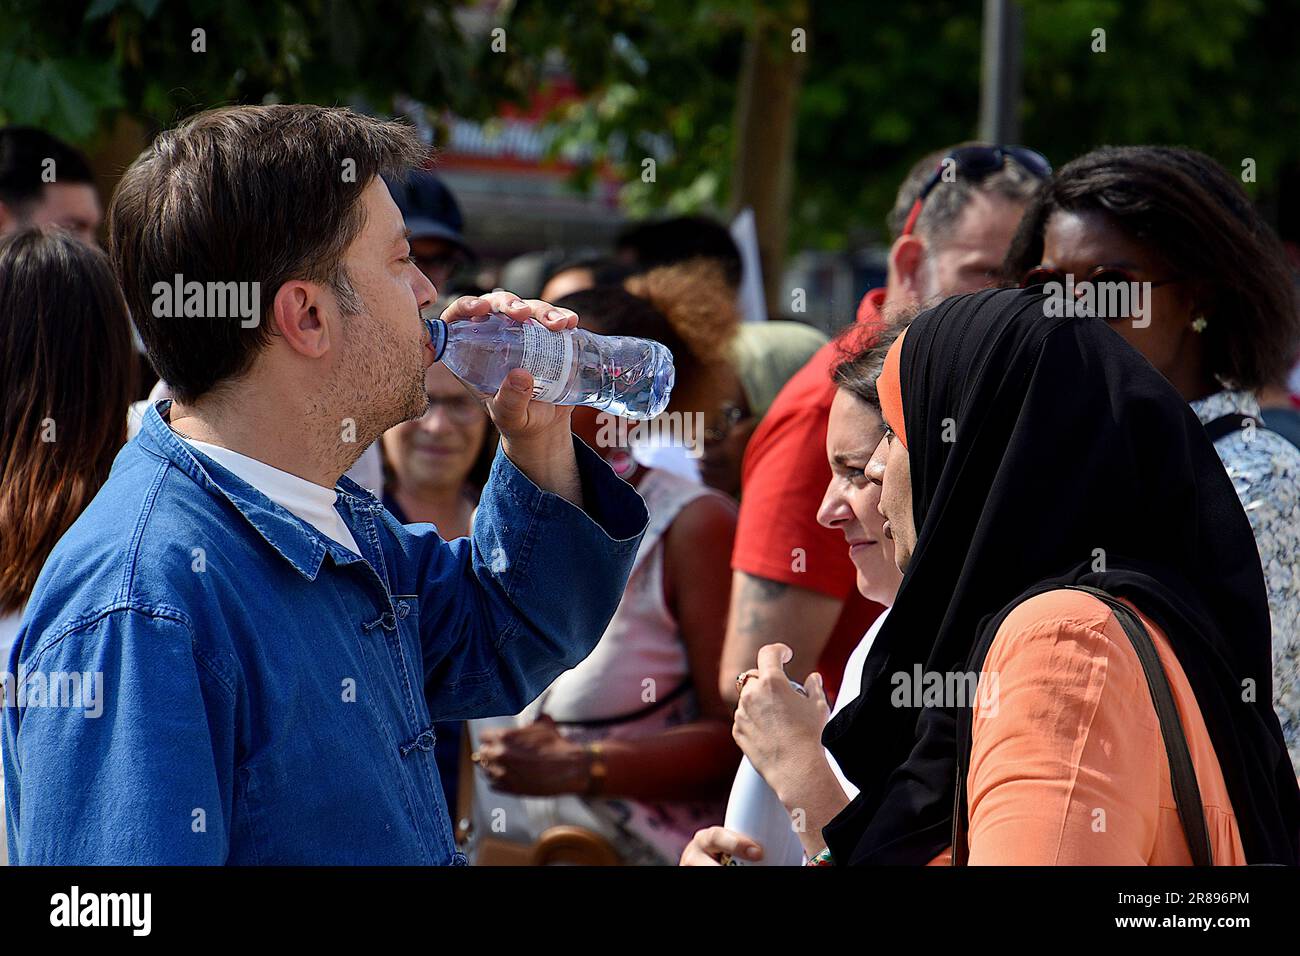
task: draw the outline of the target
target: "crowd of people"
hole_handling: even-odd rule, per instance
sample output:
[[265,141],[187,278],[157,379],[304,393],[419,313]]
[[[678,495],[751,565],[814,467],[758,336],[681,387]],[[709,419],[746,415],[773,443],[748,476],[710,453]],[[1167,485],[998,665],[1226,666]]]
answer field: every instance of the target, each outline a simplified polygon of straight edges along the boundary
[[[725,225],[698,215],[631,224],[609,250],[555,250],[486,277],[456,202],[412,129],[336,108],[273,106],[213,109],[159,134],[118,183],[104,218],[90,165],[75,149],[34,128],[0,128],[0,649],[5,659],[3,842],[12,863],[720,864],[762,861],[777,850],[724,823],[742,755],[776,796],[806,864],[1300,864],[1300,447],[1298,257],[1291,256],[1235,179],[1211,158],[1186,148],[1098,148],[1057,168],[1028,148],[964,142],[918,158],[888,215],[888,273],[832,338],[793,315],[749,322],[738,306],[743,260]],[[465,322],[494,311],[550,329],[650,339],[671,349],[677,376],[665,417],[683,426],[646,435],[597,409],[539,403],[525,371],[480,395],[433,358],[419,315]],[[157,308],[181,280],[253,285],[257,317]]]

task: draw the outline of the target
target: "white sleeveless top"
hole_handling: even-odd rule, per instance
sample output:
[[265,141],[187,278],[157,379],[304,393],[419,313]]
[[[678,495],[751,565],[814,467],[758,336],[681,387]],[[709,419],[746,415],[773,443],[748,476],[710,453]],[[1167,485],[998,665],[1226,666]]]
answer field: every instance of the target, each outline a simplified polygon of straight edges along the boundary
[[560,675],[539,699],[542,711],[558,722],[602,721],[634,714],[646,709],[652,701],[662,700],[691,679],[689,658],[676,621],[664,599],[664,534],[683,509],[697,498],[722,494],[667,472],[651,469],[637,489],[646,505],[650,518],[621,601],[602,638],[590,655],[574,668]]
[[[629,740],[648,737],[699,718],[686,646],[664,596],[664,534],[683,509],[694,500],[711,494],[730,501],[721,493],[667,472],[651,469],[637,489],[646,503],[649,519],[622,600],[599,643],[584,661],[562,675],[512,723],[520,727],[535,721],[541,712],[555,719],[566,739],[584,743],[608,739]],[[581,826],[601,834],[616,847],[624,863],[673,865],[697,829],[722,821],[723,802],[679,801],[644,802],[614,798],[588,798],[572,794],[555,797],[518,797],[491,790],[482,774],[475,774],[474,831],[523,842],[535,841],[543,830],[561,823]],[[502,724],[500,720],[470,721],[471,736],[476,744],[479,729]]]

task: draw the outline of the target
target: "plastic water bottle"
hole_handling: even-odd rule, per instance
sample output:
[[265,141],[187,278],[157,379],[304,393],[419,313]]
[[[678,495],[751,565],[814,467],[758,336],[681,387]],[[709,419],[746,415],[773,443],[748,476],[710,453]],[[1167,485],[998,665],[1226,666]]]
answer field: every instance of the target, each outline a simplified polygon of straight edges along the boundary
[[495,393],[512,368],[525,368],[534,376],[534,399],[557,405],[586,405],[622,417],[637,420],[650,419],[661,413],[668,404],[675,375],[671,352],[660,343],[633,337],[596,335],[581,328],[555,332],[532,319],[522,322],[491,312],[481,320],[447,323],[440,319],[425,319],[436,361],[442,361],[458,378],[482,392]]

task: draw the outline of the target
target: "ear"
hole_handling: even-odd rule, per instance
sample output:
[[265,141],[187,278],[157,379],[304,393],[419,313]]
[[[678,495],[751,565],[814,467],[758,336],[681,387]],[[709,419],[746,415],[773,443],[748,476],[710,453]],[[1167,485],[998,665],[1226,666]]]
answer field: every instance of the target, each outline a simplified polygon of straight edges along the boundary
[[1151,301],[1158,304],[1151,313],[1159,322],[1172,328],[1176,326],[1186,335],[1192,334],[1191,324],[1199,316],[1211,317],[1215,298],[1213,292],[1196,280],[1189,279],[1151,290]]
[[1203,282],[1197,281],[1191,284],[1185,298],[1188,310],[1188,315],[1192,318],[1199,316],[1211,317],[1215,311],[1217,296],[1215,292]]
[[922,293],[922,270],[924,266],[926,253],[924,241],[915,235],[904,235],[895,240],[889,254],[888,281],[891,292],[895,289],[909,301],[919,301]]
[[7,232],[18,223],[18,218],[10,207],[0,200],[0,235]]
[[272,305],[272,332],[279,335],[287,346],[300,355],[310,358],[320,358],[328,352],[330,347],[329,328],[323,317],[321,291],[317,284],[300,280],[292,280],[283,284],[277,292]]

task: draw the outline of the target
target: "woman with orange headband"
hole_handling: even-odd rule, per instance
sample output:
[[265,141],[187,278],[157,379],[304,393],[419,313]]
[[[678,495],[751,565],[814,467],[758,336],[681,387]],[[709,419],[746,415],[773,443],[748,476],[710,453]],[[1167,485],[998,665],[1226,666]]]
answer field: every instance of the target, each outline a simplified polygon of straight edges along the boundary
[[860,794],[822,827],[821,862],[1063,865],[1296,863],[1300,855],[1300,798],[1271,702],[1270,629],[1264,582],[1249,523],[1200,423],[1171,385],[1103,322],[1044,315],[1042,290],[993,290],[954,298],[919,315],[892,347],[876,385],[886,429],[881,507],[905,579],[865,664],[861,694],[827,725],[823,740]]
[[[877,345],[842,365],[875,367],[870,383],[839,373],[827,451],[845,422],[869,407],[885,421],[886,435],[860,473],[880,486],[878,506],[904,582],[861,667],[861,692],[829,722],[822,738],[841,772],[829,782],[790,730],[810,705],[775,681],[750,681],[752,738],[780,738],[781,756],[760,768],[784,804],[802,809],[804,851],[815,864],[1186,865],[1297,862],[1300,796],[1270,703],[1269,626],[1263,579],[1247,519],[1198,421],[1171,386],[1111,330],[1087,319],[1046,319],[1040,292],[1005,290],[953,298],[918,317],[879,357]],[[681,862],[705,866],[724,857],[760,859],[765,850],[742,834],[716,827],[697,833]],[[760,652],[776,668],[780,644]]]

